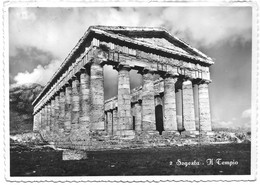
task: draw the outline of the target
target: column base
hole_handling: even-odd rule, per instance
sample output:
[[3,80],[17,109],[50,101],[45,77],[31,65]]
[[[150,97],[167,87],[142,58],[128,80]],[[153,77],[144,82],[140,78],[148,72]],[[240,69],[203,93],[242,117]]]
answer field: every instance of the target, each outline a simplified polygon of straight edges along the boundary
[[159,131],[155,130],[156,131],[142,131],[143,135],[148,134],[146,135],[155,136],[159,136]]
[[118,131],[117,130],[116,135],[122,137],[120,138],[129,139],[133,139],[135,136],[135,131],[133,130],[120,130],[122,131]]
[[181,134],[179,135],[183,136],[192,137],[196,137],[200,135],[200,132],[195,130],[191,130],[193,131],[185,131],[181,132]]
[[162,136],[170,136],[168,135],[174,136],[178,136],[181,134],[177,131],[163,131],[162,134]]

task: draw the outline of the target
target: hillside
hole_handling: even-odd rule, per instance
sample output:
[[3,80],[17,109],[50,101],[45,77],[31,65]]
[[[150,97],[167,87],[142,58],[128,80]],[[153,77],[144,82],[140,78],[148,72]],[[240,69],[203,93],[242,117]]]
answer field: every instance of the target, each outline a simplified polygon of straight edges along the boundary
[[9,96],[10,108],[10,133],[13,134],[18,133],[22,133],[32,131],[33,127],[33,115],[32,117],[33,109],[32,103],[35,98],[36,98],[43,88],[41,85],[33,83],[34,84],[28,84],[11,86],[9,92],[10,98]]

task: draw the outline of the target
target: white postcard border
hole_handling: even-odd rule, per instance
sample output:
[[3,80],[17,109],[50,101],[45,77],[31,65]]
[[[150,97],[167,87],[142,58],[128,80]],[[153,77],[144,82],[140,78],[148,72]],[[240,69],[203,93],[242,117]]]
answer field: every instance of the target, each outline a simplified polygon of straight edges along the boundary
[[[13,182],[112,182],[154,182],[166,182],[172,181],[177,182],[190,181],[194,182],[203,181],[254,181],[256,178],[256,170],[259,159],[256,158],[257,154],[256,151],[259,144],[257,134],[259,134],[259,82],[260,84],[259,75],[260,71],[259,56],[259,8],[256,2],[244,1],[178,1],[166,2],[156,1],[158,2],[150,1],[125,1],[123,2],[85,1],[34,1],[4,1],[2,10],[3,16],[3,46],[4,48],[2,56],[4,60],[3,65],[3,97],[3,114],[4,128],[3,132],[4,138],[3,144],[4,158],[4,173],[6,181]],[[9,125],[9,68],[8,21],[8,7],[34,7],[38,6],[51,7],[53,6],[58,7],[77,7],[81,6],[85,7],[104,6],[160,6],[166,6],[251,6],[253,9],[253,24],[252,41],[253,45],[252,50],[252,102],[251,106],[252,114],[251,127],[252,131],[251,154],[251,175],[198,175],[190,176],[192,175],[160,176],[116,176],[66,177],[10,177],[10,156]]]

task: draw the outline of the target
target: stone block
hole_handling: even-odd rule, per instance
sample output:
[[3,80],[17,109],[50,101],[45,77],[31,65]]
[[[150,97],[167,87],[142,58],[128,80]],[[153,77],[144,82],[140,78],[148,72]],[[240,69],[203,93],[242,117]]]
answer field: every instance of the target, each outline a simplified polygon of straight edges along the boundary
[[62,153],[62,160],[68,161],[66,160],[80,160],[87,159],[87,153],[86,151],[74,150],[64,150]]

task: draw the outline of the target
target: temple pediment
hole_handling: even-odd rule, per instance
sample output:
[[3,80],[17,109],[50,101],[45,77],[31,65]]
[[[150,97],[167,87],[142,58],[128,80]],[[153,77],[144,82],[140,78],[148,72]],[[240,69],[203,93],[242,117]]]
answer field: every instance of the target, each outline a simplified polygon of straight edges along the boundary
[[134,44],[141,45],[152,48],[152,49],[163,50],[166,52],[171,52],[174,54],[199,60],[207,64],[212,64],[214,63],[212,59],[200,51],[186,43],[180,39],[172,35],[163,28],[145,27],[127,27],[117,26],[119,27],[113,26],[91,26],[87,32],[94,32],[98,34],[102,34],[112,38],[133,43]]

